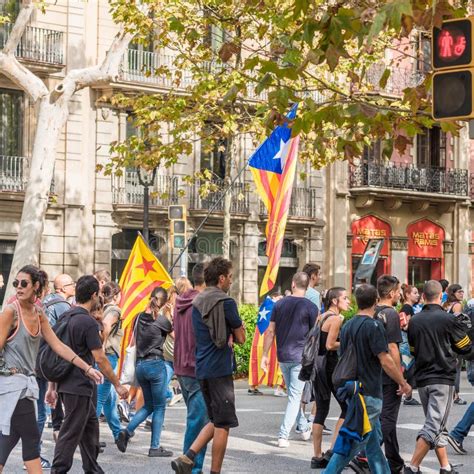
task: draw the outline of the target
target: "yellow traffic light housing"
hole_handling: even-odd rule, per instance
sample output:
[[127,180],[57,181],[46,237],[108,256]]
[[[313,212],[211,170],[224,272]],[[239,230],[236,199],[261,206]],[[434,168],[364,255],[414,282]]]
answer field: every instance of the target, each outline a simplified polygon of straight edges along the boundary
[[186,207],[183,205],[173,205],[169,206],[168,215],[170,222],[170,228],[171,244],[173,249],[181,249],[185,248],[187,241],[186,232],[187,234],[186,223]]

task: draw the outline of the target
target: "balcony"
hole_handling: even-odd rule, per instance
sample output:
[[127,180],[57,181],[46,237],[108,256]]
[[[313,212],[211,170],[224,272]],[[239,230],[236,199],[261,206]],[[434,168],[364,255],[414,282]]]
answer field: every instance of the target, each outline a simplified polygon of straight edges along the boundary
[[[139,182],[137,173],[135,169],[127,169],[122,177],[113,176],[112,181],[113,204],[125,206],[134,205],[143,206],[144,198],[144,188]],[[158,175],[156,179],[153,187],[150,187],[150,207],[167,207],[178,202],[178,177]]]
[[[193,210],[202,210],[209,211],[222,196],[222,192],[225,188],[223,180],[216,180],[212,183],[218,188],[215,192],[211,192],[202,198],[199,192],[201,185],[198,181],[191,189],[189,208]],[[244,183],[234,183],[231,190],[232,197],[231,210],[232,215],[238,214],[245,215],[249,214],[249,193],[247,188]],[[217,213],[222,213],[224,209],[224,199],[223,197],[214,210]]]
[[0,192],[8,192],[13,193],[26,191],[25,190],[28,173],[29,165],[28,159],[25,157],[0,155]]
[[[63,43],[63,33],[58,31],[42,28],[28,26],[25,30],[15,53],[17,57],[23,60],[39,63],[46,65],[60,66],[64,66]],[[10,23],[0,24],[0,49],[4,48],[12,29],[13,25]]]
[[362,163],[351,166],[350,171],[349,182],[351,190],[359,188],[381,188],[397,190],[467,197],[469,193],[469,188],[468,184],[469,175],[467,170],[461,169],[427,168],[418,168],[412,165],[400,164],[388,162],[389,163]]
[[[317,207],[316,205],[318,197],[318,189],[314,187],[298,188],[293,188],[289,211],[289,218],[312,220],[317,218]],[[260,208],[259,211],[261,216],[265,216],[269,215],[262,201],[259,201]]]
[[403,95],[403,90],[410,87],[415,87],[421,84],[424,79],[425,75],[422,71],[418,71],[413,68],[399,68],[391,67],[391,73],[384,88],[379,85],[380,80],[387,66],[383,64],[375,64],[368,68],[365,78],[365,83],[370,87],[371,91],[386,95],[399,96]]

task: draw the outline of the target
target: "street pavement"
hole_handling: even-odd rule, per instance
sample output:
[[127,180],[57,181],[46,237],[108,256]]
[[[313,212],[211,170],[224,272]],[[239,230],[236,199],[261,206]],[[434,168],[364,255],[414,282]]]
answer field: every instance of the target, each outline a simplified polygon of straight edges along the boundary
[[[277,448],[277,434],[283,415],[287,399],[275,397],[272,389],[262,389],[264,396],[247,396],[247,387],[245,381],[238,381],[236,385],[236,401],[240,426],[232,430],[222,472],[235,473],[259,472],[264,473],[300,473],[321,472],[310,469],[310,461],[312,454],[312,441],[303,441],[293,432],[288,449]],[[172,473],[170,466],[170,459],[147,458],[151,432],[142,428],[137,429],[135,437],[131,440],[126,454],[120,453],[114,445],[107,424],[100,423],[101,439],[108,443],[104,453],[100,455],[99,462],[106,473]],[[422,408],[402,406],[398,423],[398,432],[402,457],[408,461],[414,448],[417,432],[423,424]],[[183,402],[166,410],[165,427],[162,433],[162,447],[173,450],[176,455],[181,453],[186,413]],[[474,431],[463,444],[470,454],[463,456],[456,455],[449,446],[450,461],[454,464],[463,463],[458,472],[463,474],[474,473]],[[5,467],[5,473],[22,473],[21,449],[19,445],[12,454]],[[51,430],[46,428],[43,445],[43,454],[47,459],[52,459],[54,447]],[[434,452],[430,452],[423,464],[423,473],[439,472]],[[453,405],[448,426],[452,428],[462,416],[467,406]],[[467,382],[463,371],[462,396],[468,403],[474,402],[474,390]],[[333,428],[338,414],[337,405],[333,400],[327,426]],[[77,449],[72,473],[82,473],[79,451]],[[205,473],[210,471],[210,452],[206,457]],[[329,436],[324,436],[324,449],[328,448]]]

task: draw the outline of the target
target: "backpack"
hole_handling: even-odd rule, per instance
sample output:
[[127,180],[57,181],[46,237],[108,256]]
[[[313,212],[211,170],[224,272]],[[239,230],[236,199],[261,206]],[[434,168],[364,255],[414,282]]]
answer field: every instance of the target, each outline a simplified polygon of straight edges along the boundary
[[[73,367],[72,363],[64,359],[54,352],[52,348],[42,339],[36,362],[36,371],[37,375],[51,382],[57,383],[62,381],[71,371]],[[71,347],[71,339],[69,329],[69,322],[72,316],[75,314],[74,309],[72,309],[62,315],[52,329],[55,334],[61,342],[70,347]]]
[[316,359],[319,355],[321,330],[322,326],[328,317],[335,314],[330,313],[318,323],[315,324],[306,337],[303,350],[301,364],[302,367],[298,376],[299,380],[304,381],[313,381],[315,377],[316,363]]
[[358,327],[353,336],[349,334],[349,340],[344,352],[338,361],[332,376],[332,380],[335,390],[341,387],[348,381],[356,381],[358,377],[357,365],[358,367],[356,347],[354,342],[359,331],[366,321],[364,320]]

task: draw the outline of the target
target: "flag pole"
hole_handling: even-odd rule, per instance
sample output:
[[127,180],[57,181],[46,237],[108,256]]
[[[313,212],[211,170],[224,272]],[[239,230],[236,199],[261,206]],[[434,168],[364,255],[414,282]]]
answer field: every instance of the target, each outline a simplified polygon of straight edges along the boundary
[[178,256],[175,260],[171,266],[168,271],[170,274],[180,260],[184,253],[188,248],[191,242],[194,238],[200,231],[207,221],[208,219],[224,198],[227,192],[229,192],[235,183],[240,177],[248,166],[248,160],[244,165],[239,171],[237,175],[233,178],[229,184],[222,192],[220,196],[213,204],[206,215],[195,230],[191,236],[187,241],[185,246],[181,250]]

